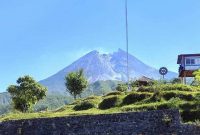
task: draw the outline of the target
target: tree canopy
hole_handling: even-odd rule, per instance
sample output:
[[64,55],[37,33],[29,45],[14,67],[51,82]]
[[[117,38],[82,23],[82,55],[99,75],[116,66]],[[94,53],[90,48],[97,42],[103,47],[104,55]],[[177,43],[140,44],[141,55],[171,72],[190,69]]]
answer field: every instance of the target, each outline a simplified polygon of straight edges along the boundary
[[195,77],[193,78],[195,78],[193,82],[192,81],[192,85],[196,86],[200,86],[200,70],[195,71],[193,74]]
[[7,90],[10,93],[14,106],[15,109],[24,112],[26,112],[35,104],[41,99],[43,99],[46,95],[47,88],[46,88],[40,84],[35,81],[32,77],[28,76],[26,76],[18,78],[17,83],[17,85],[10,85]]
[[117,91],[122,92],[126,92],[128,88],[126,84],[118,84],[118,86],[116,88]]
[[181,83],[181,79],[179,78],[173,78],[170,82],[173,84],[180,84]]
[[66,88],[66,89],[72,96],[73,94],[74,99],[76,99],[77,95],[79,95],[83,92],[86,87],[87,89],[88,83],[88,82],[83,73],[83,69],[81,69],[75,72],[71,72],[65,77],[66,83],[65,82]]
[[200,82],[200,70],[198,70],[194,72],[195,79],[196,81]]

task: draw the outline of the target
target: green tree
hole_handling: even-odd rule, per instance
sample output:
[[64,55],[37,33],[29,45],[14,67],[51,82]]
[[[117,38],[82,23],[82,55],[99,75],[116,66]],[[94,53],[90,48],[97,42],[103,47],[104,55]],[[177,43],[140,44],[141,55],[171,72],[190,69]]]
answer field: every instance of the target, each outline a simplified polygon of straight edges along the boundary
[[117,91],[122,92],[126,92],[127,90],[127,84],[118,84],[118,86],[116,88]]
[[200,82],[200,70],[198,70],[193,73],[195,77],[195,80],[199,82]]
[[47,88],[46,88],[35,81],[32,77],[28,76],[26,76],[18,78],[17,83],[17,85],[10,85],[7,90],[10,93],[14,106],[15,109],[20,111],[22,112],[26,112],[31,109],[33,105],[37,103],[40,99],[43,99],[46,95]]
[[70,72],[65,78],[66,83],[65,81],[65,83],[67,90],[74,98],[75,100],[78,94],[79,96],[85,89],[86,87],[87,89],[88,83],[88,82],[83,73],[83,69],[81,69],[75,72]]
[[131,87],[139,87],[140,85],[139,81],[137,80],[133,81],[130,82]]
[[180,84],[181,83],[181,79],[179,78],[173,78],[170,82],[173,84]]
[[198,70],[193,73],[194,77],[194,79],[192,83],[190,84],[193,86],[200,86],[200,70]]

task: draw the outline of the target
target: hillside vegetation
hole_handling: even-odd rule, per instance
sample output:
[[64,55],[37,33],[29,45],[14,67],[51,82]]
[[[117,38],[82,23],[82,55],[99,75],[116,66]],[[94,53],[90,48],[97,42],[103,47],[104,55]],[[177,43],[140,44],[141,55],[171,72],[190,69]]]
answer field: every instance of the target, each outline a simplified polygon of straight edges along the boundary
[[[71,103],[73,100],[70,96],[60,95],[62,94],[50,93],[52,94],[47,94],[47,95],[44,99],[39,101],[33,108],[33,112],[38,112],[42,110],[54,110],[64,105]],[[4,103],[0,103],[0,115],[4,115],[10,112],[12,112],[13,109],[12,104],[10,97],[11,96],[7,93],[4,94],[9,96],[6,96],[8,97],[2,96],[4,100],[1,101],[7,101]],[[1,100],[1,96],[0,98]]]
[[4,115],[0,117],[0,121],[10,120],[15,119],[28,119],[46,117],[57,117],[73,115],[85,115],[104,114],[124,112],[136,112],[153,110],[172,109],[179,109],[181,114],[182,120],[185,122],[200,120],[200,88],[198,87],[191,86],[179,84],[155,84],[157,85],[135,88],[134,88],[129,92],[119,92],[115,91],[103,96],[91,96],[83,99],[79,99],[72,103],[64,106],[56,110],[52,111],[43,111],[35,113],[23,113],[23,115],[19,112],[15,112]]
[[[64,105],[71,103],[73,100],[73,99],[70,95],[66,93],[52,92],[48,92],[47,96],[43,99],[45,100],[40,100],[34,107],[34,112],[37,112],[43,110],[54,110],[59,108],[63,106]],[[121,83],[118,81],[114,81],[109,80],[105,81],[98,81],[89,85],[87,89],[81,94],[81,97],[87,97],[91,95],[103,95],[112,91],[114,91],[117,86],[118,83]],[[0,93],[0,115],[8,113],[12,110],[11,103],[11,98],[8,92],[3,92],[5,93]]]

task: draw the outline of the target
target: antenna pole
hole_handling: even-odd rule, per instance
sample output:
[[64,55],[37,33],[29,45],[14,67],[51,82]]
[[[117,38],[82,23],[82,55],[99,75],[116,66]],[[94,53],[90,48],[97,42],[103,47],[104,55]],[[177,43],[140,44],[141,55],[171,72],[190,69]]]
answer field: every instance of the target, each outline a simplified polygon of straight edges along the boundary
[[126,24],[126,44],[127,58],[127,79],[128,91],[130,89],[129,84],[129,47],[128,49],[129,45],[129,40],[128,33],[129,35],[128,30],[128,12],[127,8],[128,10],[127,5],[127,0],[125,0],[125,10]]

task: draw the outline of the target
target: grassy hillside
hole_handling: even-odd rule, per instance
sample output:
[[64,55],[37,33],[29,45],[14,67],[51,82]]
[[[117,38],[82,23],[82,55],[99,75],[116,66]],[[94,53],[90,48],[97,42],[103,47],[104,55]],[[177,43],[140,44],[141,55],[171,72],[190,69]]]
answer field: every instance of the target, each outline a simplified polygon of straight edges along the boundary
[[[73,100],[71,96],[66,96],[69,94],[65,93],[48,92],[48,93],[47,97],[43,100],[39,101],[34,107],[34,110],[35,112],[48,109],[49,110],[54,110],[58,108],[62,107],[62,106],[72,102]],[[115,90],[116,87],[119,82],[117,81],[113,81],[109,80],[107,81],[98,81],[89,85],[89,87],[82,93],[81,97],[87,97],[90,95],[103,95],[112,91]],[[11,101],[9,93],[5,92],[4,93],[0,93],[0,115],[7,113],[11,111]]]
[[[52,94],[48,94],[45,99],[41,100],[34,106],[33,111],[36,112],[44,110],[54,110],[58,108],[67,104],[71,103],[74,100],[69,96],[67,96],[58,94],[54,94],[50,93]],[[6,102],[4,103],[0,103],[0,115],[6,114],[10,112],[12,112],[12,108],[11,101],[10,97],[8,93],[4,93],[4,95],[8,95],[8,97],[2,96],[2,98],[0,98],[1,99],[6,99]]]
[[121,93],[123,92],[111,92],[104,96],[93,96],[83,99],[79,99],[74,102],[59,109],[52,111],[46,111],[35,113],[28,113],[22,114],[18,112],[8,114],[0,117],[0,121],[15,119],[27,119],[31,118],[50,117],[56,117],[73,115],[100,114],[116,113],[123,112],[147,111],[152,110],[170,109],[172,108],[179,109],[184,122],[193,121],[200,119],[200,88],[179,84],[164,84],[158,85],[136,88],[138,90],[133,89],[131,92]]

